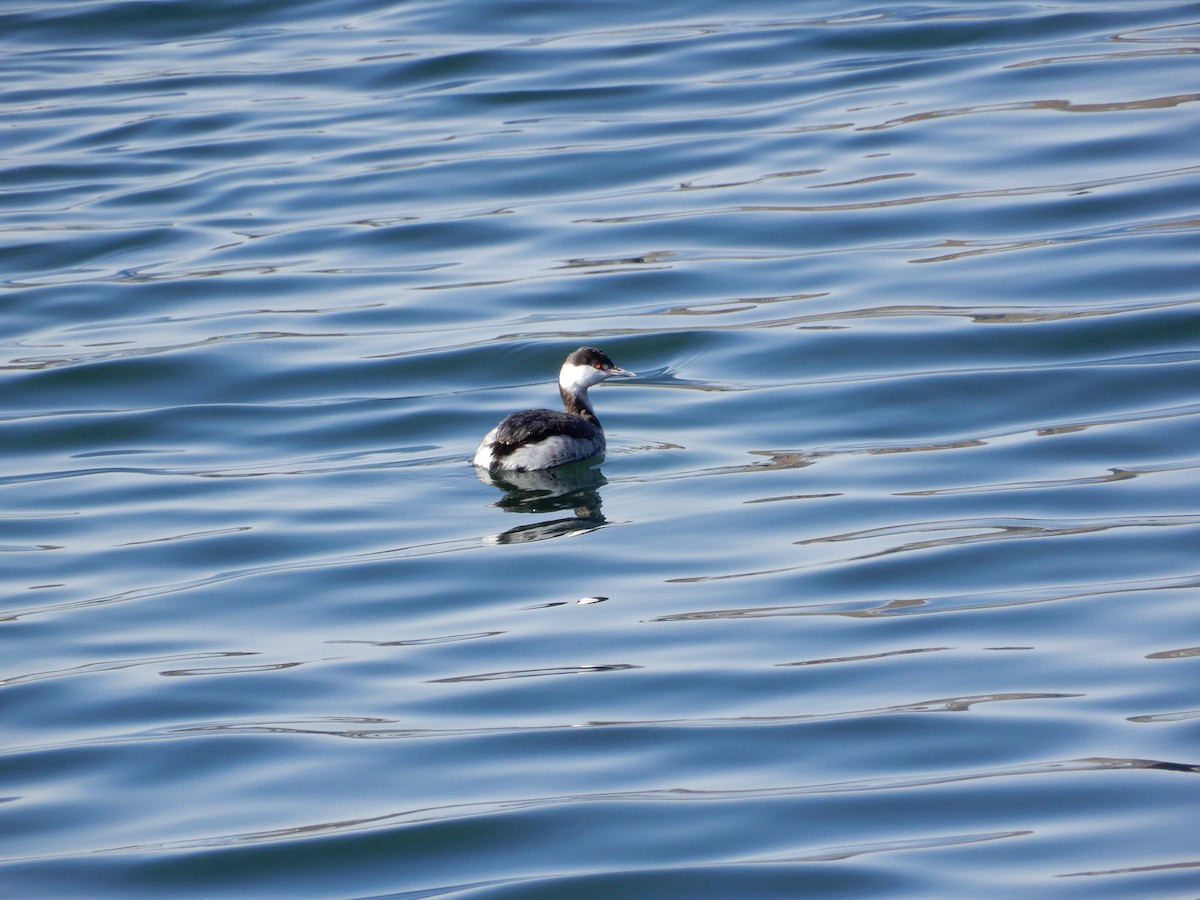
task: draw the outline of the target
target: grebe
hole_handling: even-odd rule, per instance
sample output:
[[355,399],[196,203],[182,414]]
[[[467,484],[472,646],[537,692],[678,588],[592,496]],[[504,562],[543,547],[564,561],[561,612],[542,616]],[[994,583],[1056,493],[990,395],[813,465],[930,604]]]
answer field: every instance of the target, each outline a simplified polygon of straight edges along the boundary
[[492,471],[522,471],[546,469],[594,456],[604,452],[606,445],[604,433],[587,394],[589,387],[613,376],[634,376],[635,373],[621,369],[601,350],[589,347],[580,347],[567,357],[559,373],[559,389],[564,408],[563,412],[546,409],[523,410],[509,415],[487,434],[475,453],[474,465]]

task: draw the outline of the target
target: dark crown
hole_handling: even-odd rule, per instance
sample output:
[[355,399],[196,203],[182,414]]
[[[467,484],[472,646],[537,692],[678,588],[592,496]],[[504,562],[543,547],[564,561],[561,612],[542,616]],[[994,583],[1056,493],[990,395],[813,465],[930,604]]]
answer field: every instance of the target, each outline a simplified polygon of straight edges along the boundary
[[605,369],[613,367],[614,364],[604,351],[591,347],[584,346],[577,349],[568,356],[566,360],[568,364],[594,367],[598,364]]

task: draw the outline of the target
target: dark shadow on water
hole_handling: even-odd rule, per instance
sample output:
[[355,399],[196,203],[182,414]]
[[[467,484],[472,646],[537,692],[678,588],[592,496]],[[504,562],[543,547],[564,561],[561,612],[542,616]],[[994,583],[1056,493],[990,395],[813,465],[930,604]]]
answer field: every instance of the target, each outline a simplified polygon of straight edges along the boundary
[[573,515],[518,526],[496,535],[494,539],[497,543],[520,543],[587,532],[608,523],[601,511],[602,499],[598,489],[608,482],[598,467],[599,457],[548,470],[491,472],[477,467],[476,473],[480,480],[501,490],[504,495],[493,505],[507,512],[527,514],[543,514],[570,510]]

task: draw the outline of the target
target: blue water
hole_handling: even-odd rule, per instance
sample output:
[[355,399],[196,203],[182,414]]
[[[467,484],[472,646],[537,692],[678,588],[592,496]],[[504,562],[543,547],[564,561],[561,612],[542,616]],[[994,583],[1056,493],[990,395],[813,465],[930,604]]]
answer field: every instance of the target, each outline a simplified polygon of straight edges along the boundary
[[[493,0],[154,0],[11,0],[0,4],[0,587],[0,893],[7,897],[1194,897],[1200,894],[1200,156],[1200,5],[1180,2],[926,3],[896,6],[807,1],[528,4]],[[467,461],[480,437],[510,410],[555,403],[554,374],[567,351],[587,342],[641,376],[592,391],[610,438],[607,460],[503,488],[478,477]]]

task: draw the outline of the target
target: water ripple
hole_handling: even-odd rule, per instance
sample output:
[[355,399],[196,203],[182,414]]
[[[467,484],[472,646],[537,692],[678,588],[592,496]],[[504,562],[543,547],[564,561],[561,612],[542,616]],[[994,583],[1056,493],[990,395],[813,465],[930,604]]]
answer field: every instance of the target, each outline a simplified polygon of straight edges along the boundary
[[[5,893],[15,896],[555,895],[720,897],[1051,894],[1083,884],[1119,896],[1194,895],[1193,680],[1197,628],[1194,485],[1198,431],[1196,78],[1200,34],[1193,3],[851,6],[833,3],[535,5],[486,0],[443,3],[98,1],[6,7],[0,37],[11,65],[0,75],[5,323],[0,345],[0,517]],[[606,461],[571,472],[481,477],[468,464],[478,438],[511,410],[557,402],[553,373],[577,345],[599,345],[642,377],[593,396],[610,438]]]

